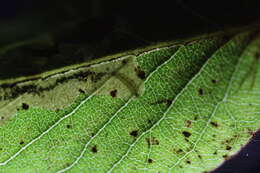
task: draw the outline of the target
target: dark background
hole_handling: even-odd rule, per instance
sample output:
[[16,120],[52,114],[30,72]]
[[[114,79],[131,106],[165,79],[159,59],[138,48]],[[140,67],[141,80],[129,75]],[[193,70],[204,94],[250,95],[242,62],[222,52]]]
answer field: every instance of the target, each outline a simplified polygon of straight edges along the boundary
[[[169,3],[166,1],[136,1],[123,0],[119,1],[99,0],[44,0],[7,0],[0,3],[0,79],[40,73],[47,70],[81,62],[102,56],[150,45],[157,42],[171,40],[187,38],[202,34],[218,31],[225,33],[228,28],[240,28],[254,23],[258,23],[260,15],[260,8],[258,0],[217,1],[215,0],[206,1],[176,0]],[[260,133],[258,133],[247,146],[235,157],[228,161],[213,173],[260,173]]]

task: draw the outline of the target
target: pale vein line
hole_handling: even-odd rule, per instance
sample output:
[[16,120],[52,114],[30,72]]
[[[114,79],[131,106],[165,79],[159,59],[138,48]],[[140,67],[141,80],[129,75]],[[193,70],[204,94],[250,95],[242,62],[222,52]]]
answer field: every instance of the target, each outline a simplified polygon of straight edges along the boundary
[[[176,101],[188,87],[204,70],[210,61],[211,59],[209,58],[206,62],[201,68],[199,72],[193,77],[177,95],[173,101],[171,106],[169,106],[167,110],[164,113],[161,119],[158,120],[152,127],[141,134],[135,141],[135,142],[131,144],[125,154],[107,171],[107,173],[111,173],[128,155],[131,151],[132,149],[142,137],[151,131],[156,127],[165,119],[167,114],[171,109]],[[182,158],[181,157],[173,167],[179,163],[182,160],[190,153],[194,150],[194,146],[193,149],[185,154]],[[216,109],[221,102],[226,101],[227,95],[226,97],[227,93],[228,92],[226,92],[224,97],[222,101],[217,104],[213,112],[214,114],[216,110]],[[239,60],[239,63],[237,63],[236,67],[233,73],[231,79],[232,80],[233,80],[233,76],[235,72],[237,69],[237,67],[240,62]],[[206,127],[207,127],[210,120],[210,118],[207,122],[206,126],[203,130],[204,132],[206,129]],[[227,91],[228,91],[231,86],[230,85],[231,81],[229,81],[228,87]],[[197,144],[198,140],[195,142],[195,146]],[[197,139],[200,139],[202,135],[199,135],[201,136]],[[241,56],[240,57],[241,59]]]
[[[169,112],[176,101],[182,94],[193,81],[198,76],[200,75],[201,71],[199,71],[185,86],[177,95],[172,102],[171,106],[169,106],[165,112],[163,114],[162,118],[157,121],[151,128],[145,131],[131,144],[125,154],[107,171],[107,173],[111,173],[115,168],[118,165],[125,159],[132,149],[143,136],[150,132],[157,126],[161,123],[161,121],[165,119],[168,112]],[[203,66],[201,69],[202,69],[208,64],[208,60]],[[174,58],[174,55],[170,58],[170,59]],[[178,51],[175,53],[176,54]]]
[[1,107],[0,106],[0,110],[1,112],[4,108],[14,105],[12,104],[16,104],[14,103],[18,101],[22,98],[20,96],[16,98],[10,102],[7,103]]
[[92,137],[91,138],[85,145],[84,148],[81,153],[71,165],[61,170],[57,171],[57,173],[62,173],[70,169],[79,162],[79,161],[83,156],[85,153],[87,149],[87,148],[92,141],[109,125],[115,118],[116,116],[117,118],[118,113],[120,113],[124,108],[128,106],[128,104],[132,101],[135,96],[132,96],[116,113],[105,123],[103,127],[99,129],[97,133]]
[[207,122],[200,135],[196,141],[192,149],[188,152],[176,162],[173,166],[169,168],[169,172],[171,172],[172,168],[173,168],[177,165],[184,159],[185,159],[187,155],[188,155],[195,150],[196,147],[198,143],[199,143],[207,129],[207,126],[208,128],[210,122],[216,113],[217,109],[218,109],[219,105],[226,102],[228,97],[229,97],[229,93],[231,89],[233,81],[234,81],[234,75],[237,71],[240,65],[242,60],[241,56],[240,54],[239,59],[233,72],[232,72],[230,80],[229,80],[227,88],[225,94],[223,98],[220,102],[218,102],[209,118]]
[[[143,136],[150,132],[161,123],[161,121],[165,119],[166,115],[170,110],[171,109],[173,104],[171,106],[167,108],[167,109],[164,113],[161,119],[160,119],[149,129],[143,132],[135,141],[135,142],[130,145],[129,146],[129,147],[126,153],[108,170],[107,173],[111,173],[116,166],[118,165],[125,159],[132,149]],[[173,101],[173,103],[175,102],[184,91],[188,85],[192,81],[194,80],[192,79],[191,79],[181,92],[177,95]]]
[[74,114],[77,110],[79,110],[82,105],[84,104],[96,94],[102,87],[100,87],[100,88],[92,93],[92,94],[82,101],[81,101],[79,105],[69,113],[61,118],[56,122],[49,128],[37,137],[35,138],[24,146],[17,152],[8,159],[5,161],[0,163],[0,166],[4,166],[5,165],[15,158],[22,152],[25,150],[31,145],[40,139],[50,131],[58,125],[59,125],[60,122]]
[[[94,139],[95,138],[112,122],[118,114],[119,113],[126,107],[127,107],[129,103],[133,100],[134,96],[132,96],[118,111],[114,114],[104,126],[100,129],[99,130],[85,145],[84,148],[81,153],[72,164],[65,168],[61,170],[57,171],[57,173],[62,173],[69,170],[70,169],[78,163],[81,158],[82,158],[86,151],[88,146]],[[154,71],[150,73],[146,80],[145,79],[144,83],[147,83],[151,77],[156,72],[171,60],[174,56],[179,50],[179,47],[178,50],[166,61],[157,67]]]

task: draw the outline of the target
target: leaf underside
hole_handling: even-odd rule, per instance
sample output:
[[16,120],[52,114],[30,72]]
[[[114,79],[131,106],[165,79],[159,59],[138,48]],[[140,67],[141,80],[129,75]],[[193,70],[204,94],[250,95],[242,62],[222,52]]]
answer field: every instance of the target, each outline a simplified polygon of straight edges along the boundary
[[260,127],[260,79],[259,50],[260,40],[256,36],[252,37],[252,31],[229,37],[218,36],[194,41],[189,43],[172,45],[137,54],[125,56],[102,62],[31,80],[18,81],[11,83],[0,82],[0,112],[1,116],[0,137],[0,172],[114,172],[193,172],[206,172],[215,168],[240,150]]

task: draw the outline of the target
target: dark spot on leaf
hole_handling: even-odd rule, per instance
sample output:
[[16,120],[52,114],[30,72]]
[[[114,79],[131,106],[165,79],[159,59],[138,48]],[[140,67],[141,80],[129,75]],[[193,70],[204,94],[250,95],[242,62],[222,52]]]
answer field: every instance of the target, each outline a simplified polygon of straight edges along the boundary
[[201,155],[198,155],[198,158],[201,159],[202,159]]
[[232,138],[230,139],[225,140],[225,141],[227,144],[230,143],[233,139]]
[[134,137],[137,137],[138,135],[138,130],[134,130],[129,133],[129,134]]
[[22,103],[22,109],[27,110],[29,109],[29,105],[25,103]]
[[78,91],[83,94],[85,94],[85,91],[84,90],[80,88]]
[[125,64],[123,65],[127,64],[127,60],[123,60],[122,63],[123,64]]
[[182,151],[184,150],[181,149],[177,150],[177,152],[178,154],[184,152]]
[[189,160],[186,161],[187,164],[191,164],[191,161]]
[[110,93],[110,94],[112,97],[116,97],[117,95],[117,90],[115,89],[116,90],[112,90]]
[[148,160],[148,163],[152,163],[153,161],[150,157]]
[[233,148],[230,146],[226,146],[226,150],[231,150]]
[[153,122],[150,120],[148,120],[148,123],[151,124]]
[[137,76],[141,79],[145,79],[146,75],[145,76],[145,72],[138,68],[135,69]]
[[102,72],[96,74],[95,72],[92,72],[91,79],[91,81],[96,82],[98,82],[102,77],[106,75],[106,73]]
[[198,116],[197,114],[194,118],[195,121],[198,120]]
[[227,160],[229,157],[228,155],[223,155],[222,157]]
[[97,153],[98,152],[97,147],[95,144],[91,149],[91,150],[93,153]]
[[257,134],[256,133],[250,129],[246,129],[248,130],[248,134],[253,137]]
[[217,151],[216,151],[212,154],[217,155]]
[[157,138],[152,137],[150,138],[146,138],[146,140],[149,148],[151,145],[159,145],[159,140],[155,139]]
[[202,88],[201,87],[198,91],[199,95],[202,95],[200,96],[204,95],[204,92]]
[[151,103],[152,105],[157,104],[166,104],[167,108],[168,107],[172,104],[172,100],[166,99],[167,100],[163,100],[157,101],[153,103]]
[[213,79],[210,81],[214,84],[218,83],[217,82],[217,80]]
[[258,52],[256,52],[255,55],[255,59],[258,60],[260,59],[260,53]]
[[168,107],[172,104],[172,100],[166,100],[165,102]]
[[4,118],[4,116],[1,116],[1,120],[5,119]]
[[24,141],[22,140],[18,143],[21,145],[25,144],[24,143]]
[[192,123],[190,120],[187,120],[186,123],[186,127],[190,128]]
[[216,127],[220,126],[215,122],[211,121],[210,124],[215,127]]
[[186,131],[183,131],[182,133],[186,138],[187,136],[187,138],[191,136],[191,133]]
[[68,128],[69,130],[72,126],[69,124],[65,126]]

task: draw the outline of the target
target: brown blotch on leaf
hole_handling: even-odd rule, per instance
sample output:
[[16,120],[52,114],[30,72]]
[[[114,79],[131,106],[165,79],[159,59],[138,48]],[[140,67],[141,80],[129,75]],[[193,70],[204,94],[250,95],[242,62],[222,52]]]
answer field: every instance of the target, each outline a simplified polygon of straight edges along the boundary
[[220,126],[215,122],[211,121],[210,124],[215,127],[216,127]]
[[231,150],[233,148],[230,146],[226,146],[226,150]]
[[138,130],[134,130],[129,133],[129,134],[134,137],[137,137],[138,135]]
[[85,91],[84,90],[80,88],[78,91],[82,94],[85,94]]
[[91,149],[91,150],[93,153],[97,153],[98,152],[97,147],[95,144]]
[[22,103],[22,109],[27,110],[29,109],[29,105],[25,103]]
[[21,145],[25,144],[24,143],[24,141],[22,140],[18,143]]
[[198,91],[199,95],[202,95],[200,96],[204,95],[204,92],[202,88],[201,87]]
[[113,98],[117,96],[117,90],[115,89],[116,90],[112,90],[110,93],[110,94]]
[[154,161],[150,158],[146,161],[148,161],[148,163],[152,163]]
[[66,124],[66,128],[70,129],[72,127],[69,123],[67,126]]
[[186,131],[183,131],[182,133],[186,138],[187,136],[187,138],[191,136],[191,133]]
[[146,75],[144,71],[143,72],[140,68],[136,68],[135,71],[137,75],[140,79],[145,79]]
[[187,120],[186,123],[186,127],[190,128],[192,123],[190,120]]

